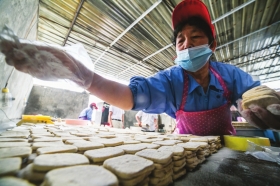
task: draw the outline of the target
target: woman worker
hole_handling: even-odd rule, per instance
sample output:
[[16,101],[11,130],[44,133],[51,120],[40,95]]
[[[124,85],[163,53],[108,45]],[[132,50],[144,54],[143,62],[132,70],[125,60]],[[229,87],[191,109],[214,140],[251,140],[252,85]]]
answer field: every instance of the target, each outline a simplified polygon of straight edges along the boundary
[[[230,106],[243,96],[241,95],[246,91],[261,84],[259,82],[253,81],[250,75],[232,65],[215,62],[208,60],[216,48],[215,31],[207,7],[199,0],[184,0],[175,7],[172,16],[172,25],[174,32],[174,43],[176,47],[177,58],[175,60],[177,65],[162,71],[149,78],[139,77],[133,77],[130,82],[129,86],[123,85],[106,79],[88,69],[77,60],[61,50],[48,47],[36,46],[36,50],[32,50],[40,55],[40,51],[50,52],[59,62],[55,65],[68,68],[72,75],[67,78],[75,82],[96,96],[109,103],[125,110],[143,110],[149,113],[166,113],[172,117],[176,118],[177,124],[175,132],[180,134],[189,133],[199,135],[212,135],[235,134],[235,131],[231,124]],[[35,60],[28,52],[27,45],[1,39],[1,52],[5,54],[7,63],[14,66],[18,70],[28,73],[38,78],[44,79],[48,78],[49,74],[43,74],[51,68],[45,67],[44,71],[34,67]],[[250,109],[246,109],[241,112],[242,116],[250,123],[262,128],[280,128],[280,117],[272,114],[267,110],[253,104]],[[56,78],[65,78],[65,75],[51,73]],[[27,69],[28,63],[31,67],[31,62],[33,69]]]

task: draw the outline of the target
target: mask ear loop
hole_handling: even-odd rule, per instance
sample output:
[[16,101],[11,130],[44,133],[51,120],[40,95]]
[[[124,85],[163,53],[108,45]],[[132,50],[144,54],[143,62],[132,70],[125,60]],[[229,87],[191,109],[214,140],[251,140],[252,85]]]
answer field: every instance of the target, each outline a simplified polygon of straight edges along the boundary
[[211,45],[213,44],[214,40],[207,46],[211,49]]
[[[209,62],[211,58],[213,59],[214,58],[215,60],[216,62],[217,60],[215,53],[215,49],[212,53],[211,57],[209,58]],[[212,43],[213,45],[214,39],[209,45],[209,47],[212,51],[211,47]],[[213,58],[213,54],[214,56]]]

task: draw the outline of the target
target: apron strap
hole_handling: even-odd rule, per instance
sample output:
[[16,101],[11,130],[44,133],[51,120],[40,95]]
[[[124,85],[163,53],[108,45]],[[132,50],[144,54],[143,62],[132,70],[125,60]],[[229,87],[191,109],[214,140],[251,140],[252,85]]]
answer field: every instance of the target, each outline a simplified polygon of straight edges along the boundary
[[[224,91],[224,96],[227,100],[229,104],[231,103],[230,98],[231,93],[228,89],[224,81],[217,71],[211,66],[210,65],[210,69],[211,71],[218,80],[222,87]],[[179,110],[184,110],[184,106],[185,106],[187,100],[189,80],[188,76],[187,71],[183,69],[184,83],[183,94],[181,104]]]
[[218,80],[222,87],[224,91],[224,94],[223,94],[225,98],[226,98],[229,103],[232,101],[230,101],[231,93],[228,89],[223,79],[222,78],[215,69],[211,66],[210,67],[211,72],[212,72],[215,76]]
[[183,69],[184,77],[184,82],[183,95],[180,107],[180,110],[184,110],[184,107],[186,103],[188,92],[188,86],[189,84],[187,71]]

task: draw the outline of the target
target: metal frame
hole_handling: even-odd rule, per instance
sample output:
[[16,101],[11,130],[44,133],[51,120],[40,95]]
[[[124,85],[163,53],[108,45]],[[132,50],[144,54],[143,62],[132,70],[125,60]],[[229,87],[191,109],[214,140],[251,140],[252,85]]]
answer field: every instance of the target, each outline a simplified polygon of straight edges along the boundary
[[220,46],[216,48],[216,50],[228,45],[242,39],[250,36],[254,34],[264,30],[270,27],[275,25],[276,24],[280,23],[280,21],[278,21],[268,26],[262,28],[249,34],[248,34],[237,39],[229,42],[225,44],[221,45]]
[[154,4],[147,10],[138,18],[128,27],[109,45],[111,46],[108,46],[96,60],[93,64],[96,65],[97,62],[105,55],[108,50],[110,50],[111,47],[123,36],[132,28],[140,21],[149,13],[155,8],[163,1],[161,0],[159,0]]
[[85,0],[81,0],[78,7],[73,19],[70,26],[67,34],[64,41],[62,46],[66,46],[65,45],[71,32],[74,25],[79,14]]

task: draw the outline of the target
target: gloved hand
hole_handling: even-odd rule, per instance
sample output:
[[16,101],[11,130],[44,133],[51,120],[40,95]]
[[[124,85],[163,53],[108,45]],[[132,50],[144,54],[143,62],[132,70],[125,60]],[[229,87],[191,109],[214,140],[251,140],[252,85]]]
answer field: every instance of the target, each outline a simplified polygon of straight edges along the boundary
[[[237,99],[238,110],[242,117],[249,123],[259,128],[264,129],[269,129],[267,128],[276,129],[280,129],[280,104],[271,104],[264,108],[258,105],[254,104],[249,105],[247,109],[243,109],[242,105],[242,101],[240,98],[238,101]],[[279,96],[280,98],[280,92],[276,92]]]
[[[64,47],[52,45],[47,45],[41,42],[36,41],[32,42],[24,40],[20,40],[6,25],[0,33],[0,51],[5,55],[7,64],[13,66],[18,70],[29,74],[36,78],[44,80],[55,81],[61,79],[66,79],[70,80],[74,82],[83,88],[87,90],[90,86],[94,75],[93,70],[93,65],[90,58],[85,50],[81,44],[75,45],[68,47]],[[90,69],[88,68],[91,64],[92,66]]]

